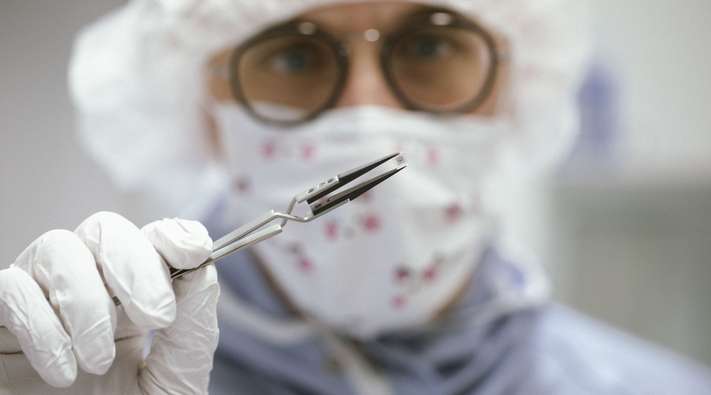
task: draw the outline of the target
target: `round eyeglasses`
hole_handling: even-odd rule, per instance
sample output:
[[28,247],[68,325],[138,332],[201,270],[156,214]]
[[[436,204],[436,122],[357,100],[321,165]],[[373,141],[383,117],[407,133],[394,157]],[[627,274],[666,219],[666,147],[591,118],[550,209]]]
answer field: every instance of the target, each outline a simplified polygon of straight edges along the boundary
[[[380,65],[384,78],[394,95],[404,107],[410,110],[434,113],[465,113],[474,111],[491,95],[497,75],[497,67],[500,60],[493,37],[477,24],[453,12],[436,10],[417,15],[402,28],[382,38],[377,30],[371,29],[364,31],[366,41],[380,42]],[[313,119],[336,104],[344,88],[349,71],[349,52],[345,44],[312,22],[296,21],[269,30],[252,38],[232,52],[228,73],[233,96],[256,118],[265,122],[286,126],[302,123]]]

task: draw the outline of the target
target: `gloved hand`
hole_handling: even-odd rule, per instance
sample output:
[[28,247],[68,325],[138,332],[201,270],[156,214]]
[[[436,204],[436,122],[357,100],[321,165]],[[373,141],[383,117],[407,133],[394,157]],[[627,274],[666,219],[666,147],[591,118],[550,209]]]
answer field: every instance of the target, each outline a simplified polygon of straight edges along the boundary
[[[81,224],[75,232],[57,230],[46,233],[31,244],[9,269],[0,271],[0,325],[7,327],[0,329],[0,394],[206,394],[218,333],[216,308],[219,292],[216,271],[211,267],[191,273],[171,283],[167,264],[175,268],[192,268],[203,262],[211,254],[212,242],[205,228],[197,222],[173,219],[154,222],[140,230],[120,215],[105,212],[93,215]],[[144,359],[148,330],[156,330],[148,356]],[[115,307],[111,298],[114,294],[121,302],[122,307]]]

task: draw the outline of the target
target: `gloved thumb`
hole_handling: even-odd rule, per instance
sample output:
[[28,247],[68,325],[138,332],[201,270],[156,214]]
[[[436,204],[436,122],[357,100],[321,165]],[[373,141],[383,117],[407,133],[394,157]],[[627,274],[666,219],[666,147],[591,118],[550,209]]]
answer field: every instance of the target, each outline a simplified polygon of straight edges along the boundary
[[[172,325],[155,333],[151,349],[144,366],[139,373],[139,385],[144,394],[207,394],[209,378],[219,334],[216,311],[219,294],[219,287],[215,267],[209,266],[178,278],[173,283],[177,306],[175,321]],[[202,263],[211,253],[212,243],[204,227],[197,222],[171,219],[155,222],[146,226],[143,230],[150,241],[171,266],[181,268],[192,268]]]

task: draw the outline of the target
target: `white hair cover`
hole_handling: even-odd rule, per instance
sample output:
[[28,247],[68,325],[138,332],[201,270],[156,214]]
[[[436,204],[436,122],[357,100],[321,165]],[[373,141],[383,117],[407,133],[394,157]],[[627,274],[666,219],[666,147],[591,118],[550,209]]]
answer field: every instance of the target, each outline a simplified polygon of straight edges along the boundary
[[[315,7],[344,2],[332,0],[133,0],[126,5],[84,29],[77,38],[70,69],[70,87],[79,113],[80,133],[89,150],[123,190],[144,193],[147,198],[160,196],[163,214],[199,215],[225,184],[220,167],[211,154],[206,131],[204,71],[206,59],[217,50],[236,45],[265,27]],[[447,7],[469,16],[506,38],[510,47],[509,106],[523,133],[517,134],[515,156],[528,166],[552,162],[568,149],[578,127],[575,97],[583,75],[587,51],[586,9],[582,0],[426,0],[418,3]],[[533,123],[547,127],[525,127]]]

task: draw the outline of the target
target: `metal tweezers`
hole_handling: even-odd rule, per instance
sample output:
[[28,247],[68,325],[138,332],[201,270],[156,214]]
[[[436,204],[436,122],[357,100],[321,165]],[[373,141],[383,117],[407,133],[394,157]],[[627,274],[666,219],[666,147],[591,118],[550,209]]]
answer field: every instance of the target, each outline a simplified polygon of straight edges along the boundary
[[[322,182],[293,197],[285,213],[272,210],[218,239],[213,245],[213,251],[209,258],[195,268],[178,270],[171,268],[169,273],[172,280],[211,264],[237,251],[280,234],[287,222],[292,221],[304,223],[309,222],[353,200],[400,171],[408,165],[402,163],[387,171],[358,183],[340,192],[338,190],[394,158],[399,157],[400,153],[393,153],[377,160],[348,171],[341,173]],[[292,214],[297,205],[305,202],[312,213],[303,217]],[[120,301],[114,296],[114,303],[120,306]]]

